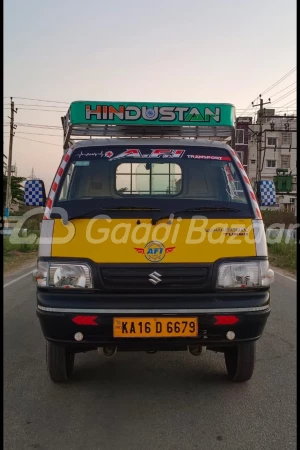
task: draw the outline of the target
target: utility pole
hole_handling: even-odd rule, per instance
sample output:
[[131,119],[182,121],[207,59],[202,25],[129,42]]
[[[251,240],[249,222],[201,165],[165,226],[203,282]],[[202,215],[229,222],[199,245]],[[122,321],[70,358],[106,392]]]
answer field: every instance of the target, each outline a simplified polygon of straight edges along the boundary
[[263,119],[264,105],[271,103],[271,101],[269,97],[268,102],[264,103],[263,99],[261,98],[261,94],[258,96],[260,97],[260,101],[259,105],[254,105],[252,101],[252,107],[258,106],[260,107],[259,112],[259,132],[257,136],[257,158],[256,179],[256,183],[258,184],[261,179],[261,173],[262,169],[261,164],[262,144],[263,124]]
[[8,226],[8,221],[9,213],[11,198],[11,175],[12,159],[13,141],[15,125],[14,124],[14,113],[17,113],[17,110],[14,109],[14,104],[12,96],[11,99],[11,107],[10,128],[10,133],[9,150],[7,172],[7,176],[6,197],[5,212],[5,216],[7,219],[7,224]]

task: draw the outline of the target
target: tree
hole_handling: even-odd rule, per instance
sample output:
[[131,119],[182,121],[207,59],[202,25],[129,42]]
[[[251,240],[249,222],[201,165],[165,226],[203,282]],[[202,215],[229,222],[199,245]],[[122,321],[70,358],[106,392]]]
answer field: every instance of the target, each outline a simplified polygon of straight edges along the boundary
[[[22,184],[26,179],[27,178],[20,177],[16,177],[12,176],[11,179],[11,195],[12,195],[11,199],[11,203],[17,203],[21,201],[22,203],[24,200],[24,188]],[[3,194],[4,206],[5,204],[6,196],[7,180],[7,176],[5,175],[3,176],[4,190],[4,196]]]
[[118,189],[118,191],[117,192],[121,194],[124,192],[128,191],[128,188],[126,187],[125,187]]

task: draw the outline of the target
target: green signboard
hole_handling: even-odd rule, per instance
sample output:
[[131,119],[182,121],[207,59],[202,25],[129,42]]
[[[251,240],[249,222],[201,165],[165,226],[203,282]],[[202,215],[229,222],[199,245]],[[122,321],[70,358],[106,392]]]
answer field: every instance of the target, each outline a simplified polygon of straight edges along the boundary
[[202,103],[155,103],[113,102],[80,101],[72,102],[69,111],[69,118],[71,125],[105,124],[114,125],[141,125],[164,126],[205,126],[234,127],[235,119],[235,110],[234,106],[230,104]]

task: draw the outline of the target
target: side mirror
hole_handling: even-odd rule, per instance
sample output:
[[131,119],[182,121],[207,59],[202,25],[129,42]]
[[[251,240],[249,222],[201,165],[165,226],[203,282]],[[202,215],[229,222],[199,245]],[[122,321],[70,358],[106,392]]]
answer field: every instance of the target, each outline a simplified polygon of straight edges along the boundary
[[276,191],[274,182],[271,180],[262,180],[258,183],[257,188],[257,196],[260,206],[275,206],[276,204]]
[[33,179],[35,180],[28,180],[25,182],[24,195],[24,201],[26,206],[40,206],[45,207],[46,201],[46,196],[44,182],[41,180]]

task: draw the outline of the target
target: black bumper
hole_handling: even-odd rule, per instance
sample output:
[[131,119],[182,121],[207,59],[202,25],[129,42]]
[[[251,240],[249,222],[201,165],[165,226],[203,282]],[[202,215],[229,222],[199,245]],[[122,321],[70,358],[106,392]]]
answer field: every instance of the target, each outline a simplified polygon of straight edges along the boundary
[[[268,317],[270,313],[270,291],[223,293],[218,293],[179,295],[134,295],[104,295],[97,293],[63,293],[44,291],[38,291],[37,296],[38,303],[37,314],[39,318],[43,333],[46,339],[63,345],[72,346],[75,351],[83,351],[104,346],[117,346],[119,350],[177,350],[184,349],[189,345],[202,345],[210,347],[221,347],[242,342],[257,340],[262,334]],[[113,317],[173,317],[198,317],[198,336],[191,338],[113,338]],[[77,325],[71,320],[78,315],[92,315],[97,316],[96,320],[97,326]],[[239,320],[233,325],[216,325],[215,316],[235,315]],[[234,331],[236,338],[230,342],[226,337],[227,331]],[[81,342],[77,342],[73,336],[80,331],[84,337]]]

